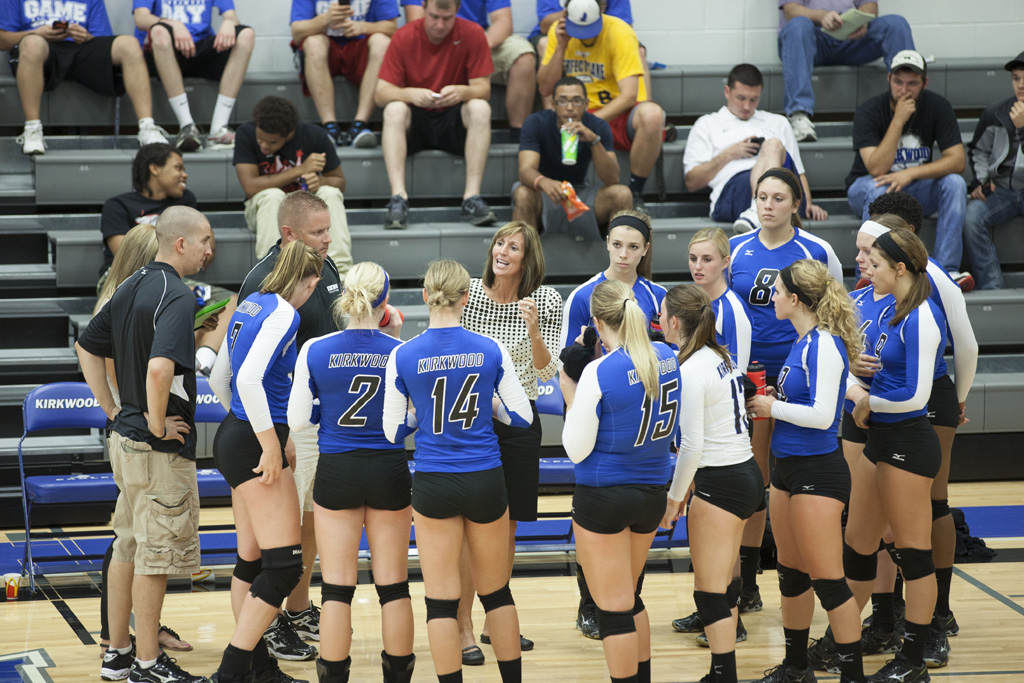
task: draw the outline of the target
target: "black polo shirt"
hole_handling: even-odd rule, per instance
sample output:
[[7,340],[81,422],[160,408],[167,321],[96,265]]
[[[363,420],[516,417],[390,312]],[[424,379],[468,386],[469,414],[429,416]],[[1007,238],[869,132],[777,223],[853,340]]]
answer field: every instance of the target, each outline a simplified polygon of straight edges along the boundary
[[[92,320],[78,341],[82,348],[94,355],[113,359],[117,378],[122,407],[113,422],[112,429],[128,439],[149,443],[155,451],[174,453],[195,461],[196,429],[194,420],[196,393],[194,325],[195,297],[170,264],[153,261],[137,271],[119,286],[111,299]],[[191,428],[183,445],[174,439],[164,440],[153,437],[144,414],[147,410],[146,382],[149,359],[158,357],[173,360],[175,368],[166,414],[183,418]]]
[[[340,329],[333,316],[332,307],[341,292],[341,280],[340,275],[332,259],[328,255],[324,261],[320,279],[313,293],[304,305],[298,309],[300,320],[296,341],[298,349],[310,339],[335,332]],[[281,251],[281,241],[279,240],[257,264],[256,264],[243,281],[238,296],[239,303],[259,290],[262,283],[274,268]]]

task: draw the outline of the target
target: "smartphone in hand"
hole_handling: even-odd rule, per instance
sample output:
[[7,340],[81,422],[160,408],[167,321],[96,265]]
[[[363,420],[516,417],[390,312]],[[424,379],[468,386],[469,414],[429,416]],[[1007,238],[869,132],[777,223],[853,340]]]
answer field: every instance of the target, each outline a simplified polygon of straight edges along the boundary
[[69,22],[65,20],[55,20],[52,24],[52,28],[59,31],[67,31],[69,24]]
[[753,137],[749,139],[749,142],[751,142],[759,145],[764,143],[765,139],[763,136],[761,137]]

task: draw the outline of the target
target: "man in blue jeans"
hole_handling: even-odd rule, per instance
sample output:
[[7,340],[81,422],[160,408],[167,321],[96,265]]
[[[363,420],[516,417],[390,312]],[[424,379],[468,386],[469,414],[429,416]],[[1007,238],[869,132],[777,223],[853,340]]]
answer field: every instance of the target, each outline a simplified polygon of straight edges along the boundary
[[1005,287],[997,253],[989,232],[993,228],[1024,214],[1024,160],[1020,160],[1021,139],[1024,132],[1024,51],[1004,66],[1011,74],[1013,95],[990,105],[982,114],[969,147],[971,167],[975,178],[966,211],[964,230],[964,245],[966,257],[980,289],[999,289]]
[[[892,58],[898,51],[915,49],[910,26],[901,15],[889,15],[878,17],[878,3],[865,0],[779,0],[778,52],[783,65],[784,85],[784,110],[792,125],[797,142],[812,142],[816,140],[816,132],[812,120],[814,112],[814,95],[811,78],[813,66],[834,65],[862,65],[883,57],[888,68]],[[840,30],[843,24],[842,13],[854,8],[877,17],[868,24],[858,29],[844,40],[837,40],[824,32]]]
[[[968,283],[968,274],[959,272],[963,246],[962,237],[966,205],[966,182],[960,174],[965,170],[965,153],[957,120],[951,104],[943,97],[927,89],[927,70],[924,58],[914,50],[904,50],[893,57],[888,77],[888,90],[865,101],[857,110],[854,117],[853,143],[855,156],[851,171],[846,179],[849,205],[854,214],[868,220],[870,202],[883,193],[903,190],[921,202],[925,216],[937,214],[937,232],[932,256],[962,287]],[[932,159],[932,148],[936,143],[941,153],[940,158]]]

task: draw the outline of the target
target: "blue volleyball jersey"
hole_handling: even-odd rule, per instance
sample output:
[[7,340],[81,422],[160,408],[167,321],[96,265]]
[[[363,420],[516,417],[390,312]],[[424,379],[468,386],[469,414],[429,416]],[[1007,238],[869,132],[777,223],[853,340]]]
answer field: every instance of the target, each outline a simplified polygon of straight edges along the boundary
[[872,354],[879,357],[881,368],[873,377],[869,401],[871,412],[870,421],[890,423],[925,415],[934,377],[936,359],[945,343],[943,333],[945,321],[937,305],[929,298],[894,326],[890,324],[895,315],[895,302],[885,308],[878,320],[879,335]]
[[[391,450],[396,446],[386,438],[382,424],[386,365],[391,353],[402,342],[377,330],[349,329],[313,339],[306,343],[299,352],[288,409],[289,424],[292,429],[299,430],[319,421],[318,445],[320,453],[340,453],[357,449]],[[402,425],[395,437],[398,443],[413,431],[411,426]],[[318,399],[319,409],[314,404]]]
[[777,376],[796,338],[795,330],[788,320],[777,320],[772,299],[776,279],[782,269],[801,259],[813,259],[824,263],[836,280],[842,282],[842,268],[831,246],[826,242],[800,228],[794,227],[795,236],[787,242],[770,250],[759,239],[760,229],[730,238],[731,259],[729,269],[730,285],[745,305],[752,328],[751,359],[763,363],[769,376]]
[[274,424],[287,424],[287,410],[293,372],[297,356],[295,337],[298,329],[299,317],[295,309],[279,295],[272,293],[261,294],[257,292],[238,305],[231,319],[221,353],[227,353],[229,362],[227,370],[230,374],[230,410],[237,418],[249,421],[256,433],[272,428]]
[[944,333],[945,339],[938,354],[936,364],[935,379],[939,379],[949,372],[943,354],[946,348],[947,339],[954,358],[955,382],[959,401],[965,401],[977,370],[978,344],[967,311],[963,292],[939,263],[930,257],[926,271],[932,287],[930,298],[938,307],[946,322]]
[[[571,346],[580,334],[580,328],[591,325],[590,300],[594,287],[606,280],[605,275],[602,271],[574,290],[567,299],[563,308],[563,316],[561,334],[564,347]],[[665,288],[638,275],[632,289],[637,303],[649,321],[658,321],[660,314],[661,304],[667,292]]]
[[397,440],[396,430],[405,422],[407,400],[413,401],[419,427],[416,437],[415,459],[417,472],[472,472],[501,466],[500,454],[492,423],[492,398],[496,392],[506,410],[498,410],[498,419],[520,428],[530,426],[533,415],[531,405],[517,377],[508,351],[497,340],[457,327],[429,329],[393,350],[387,365],[383,424],[386,436],[393,442]]
[[[859,321],[860,329],[864,336],[864,345],[860,352],[874,355],[874,349],[879,336],[878,320],[884,310],[894,303],[895,299],[891,294],[875,299],[873,284],[850,293]],[[866,389],[870,389],[873,377],[860,377],[854,375],[855,380]],[[844,399],[844,409],[851,414],[855,406],[852,400]]]
[[842,339],[816,327],[798,340],[791,349],[778,377],[778,400],[772,404],[772,417],[776,418],[771,440],[771,450],[777,457],[829,454],[837,449],[838,429],[849,368],[847,352]]
[[715,315],[716,341],[728,350],[734,368],[745,373],[750,360],[751,338],[751,324],[741,300],[732,290],[727,288],[725,292],[711,304]]
[[574,463],[576,484],[600,487],[631,484],[666,485],[671,477],[671,461],[669,449],[677,430],[680,393],[680,378],[676,356],[667,344],[656,342],[652,345],[659,360],[658,387],[653,401],[647,396],[630,357],[621,347],[588,364],[582,373],[573,404],[566,417],[563,433],[563,446]]

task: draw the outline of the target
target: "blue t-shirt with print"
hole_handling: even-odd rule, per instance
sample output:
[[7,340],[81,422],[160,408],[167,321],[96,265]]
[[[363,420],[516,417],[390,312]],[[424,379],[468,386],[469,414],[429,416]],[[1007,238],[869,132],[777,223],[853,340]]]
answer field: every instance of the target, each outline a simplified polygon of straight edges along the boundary
[[[395,19],[399,16],[398,0],[350,0],[350,6],[352,13],[351,20],[370,23]],[[327,12],[332,0],[292,0],[290,23],[309,20]],[[365,34],[351,38],[345,37],[341,29],[328,27],[326,34],[339,45],[343,45],[351,41],[365,39]]]
[[[198,41],[213,36],[214,32],[212,28],[212,11],[214,7],[221,14],[235,9],[233,0],[133,0],[132,10],[147,9],[154,15],[163,19],[171,19],[182,23],[187,27],[194,41]],[[149,32],[136,28],[135,34],[140,43],[144,45]]]
[[[456,16],[476,23],[486,30],[489,26],[489,14],[497,10],[510,7],[510,0],[462,0]],[[401,6],[423,6],[423,0],[401,0]]]
[[[93,37],[111,36],[113,33],[103,0],[4,0],[0,5],[0,30],[11,32],[31,31],[57,21],[65,21],[83,26]],[[68,36],[67,41],[73,40]]]

